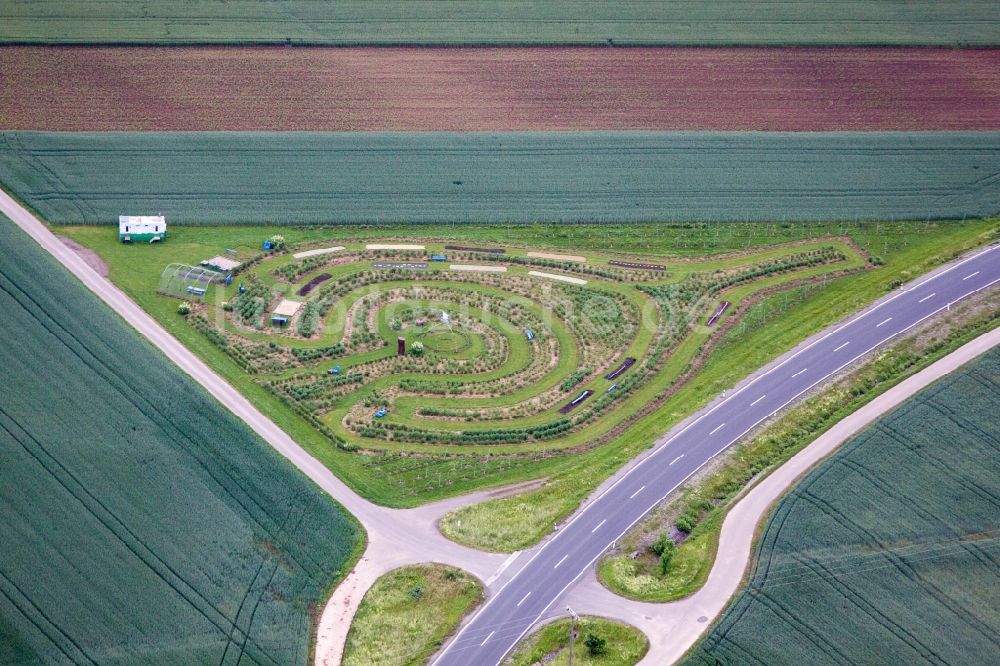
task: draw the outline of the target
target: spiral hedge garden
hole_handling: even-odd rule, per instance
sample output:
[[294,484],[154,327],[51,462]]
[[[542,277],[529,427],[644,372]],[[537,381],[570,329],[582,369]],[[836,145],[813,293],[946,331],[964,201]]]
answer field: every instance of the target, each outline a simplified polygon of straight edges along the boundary
[[[445,249],[373,250],[361,245],[300,259],[293,255],[310,248],[295,247],[253,258],[229,285],[216,284],[203,302],[196,302],[186,321],[235,362],[254,382],[291,409],[336,448],[360,457],[360,464],[397,496],[414,498],[480,484],[480,479],[530,466],[542,458],[572,455],[608,443],[688,381],[719,334],[738,320],[742,309],[767,293],[865,268],[872,263],[849,240],[825,238],[726,256],[672,261],[665,271],[648,269],[663,258],[588,254],[585,261],[530,257],[524,249],[511,248],[505,253]],[[279,325],[272,324],[272,311],[283,299],[299,302],[296,313]],[[711,328],[705,324],[723,297],[735,305]]]

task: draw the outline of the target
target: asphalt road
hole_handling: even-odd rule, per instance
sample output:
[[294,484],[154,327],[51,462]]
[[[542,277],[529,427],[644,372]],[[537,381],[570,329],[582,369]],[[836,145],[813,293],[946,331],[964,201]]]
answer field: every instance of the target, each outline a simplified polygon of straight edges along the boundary
[[615,541],[702,466],[772,414],[863,355],[957,301],[1000,280],[1000,247],[993,246],[921,281],[846,322],[733,393],[675,435],[659,444],[656,450],[573,518],[503,587],[477,613],[434,660],[433,666],[484,666],[499,663],[560,596]]

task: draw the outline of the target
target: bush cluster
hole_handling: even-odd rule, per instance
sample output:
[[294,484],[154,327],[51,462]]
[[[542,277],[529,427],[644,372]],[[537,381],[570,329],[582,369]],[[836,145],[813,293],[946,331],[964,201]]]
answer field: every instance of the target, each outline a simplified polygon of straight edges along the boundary
[[297,327],[298,333],[304,337],[311,337],[316,330],[319,319],[319,308],[315,301],[308,301],[299,316]]
[[570,390],[576,386],[593,372],[589,369],[584,369],[573,373],[566,377],[566,378],[559,386],[560,390],[564,392]]

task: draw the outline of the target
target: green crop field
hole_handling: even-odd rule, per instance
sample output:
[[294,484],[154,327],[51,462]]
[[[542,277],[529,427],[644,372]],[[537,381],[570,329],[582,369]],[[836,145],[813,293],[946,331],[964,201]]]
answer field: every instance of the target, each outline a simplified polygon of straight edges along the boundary
[[0,364],[5,382],[0,409],[0,447],[4,481],[0,488],[0,663],[160,664],[220,663],[307,664],[313,615],[357,552],[362,535],[356,522],[115,316],[7,219],[0,217]]
[[1000,351],[994,351],[938,383],[865,431],[812,473],[780,503],[764,529],[749,585],[686,664],[770,663],[777,664],[912,663],[985,664],[995,661],[1000,625],[997,591],[1000,587],[1000,420]]
[[900,44],[956,46],[997,44],[1000,16],[996,4],[987,0],[908,0],[787,0],[781,3],[737,0],[651,2],[628,0],[611,3],[579,0],[449,1],[408,0],[319,2],[306,0],[204,0],[179,3],[162,0],[138,3],[127,0],[9,0],[0,11],[0,41],[26,43],[158,43],[406,44],[447,45],[470,44],[648,44],[715,45],[856,44],[871,45]]
[[471,134],[440,133],[53,133],[5,132],[0,141],[0,182],[52,224],[116,222],[118,214],[162,212],[172,224],[273,224],[618,222],[948,219],[990,215],[1000,211],[995,189],[1000,168],[1000,132],[943,133],[700,133],[632,132]]

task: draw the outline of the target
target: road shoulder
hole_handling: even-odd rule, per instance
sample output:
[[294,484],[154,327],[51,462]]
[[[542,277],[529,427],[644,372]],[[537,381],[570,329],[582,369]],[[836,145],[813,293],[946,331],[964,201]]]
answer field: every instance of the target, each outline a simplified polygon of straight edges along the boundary
[[646,633],[650,641],[650,650],[642,664],[667,664],[679,661],[713,625],[742,586],[750,567],[752,548],[759,526],[779,500],[806,474],[861,431],[924,389],[1000,344],[1000,327],[982,335],[890,389],[828,430],[756,486],[730,510],[723,524],[717,557],[705,585],[692,596],[668,604],[654,604],[631,601],[613,594],[601,585],[592,571],[567,593],[566,600],[577,612],[601,615],[628,622]]

